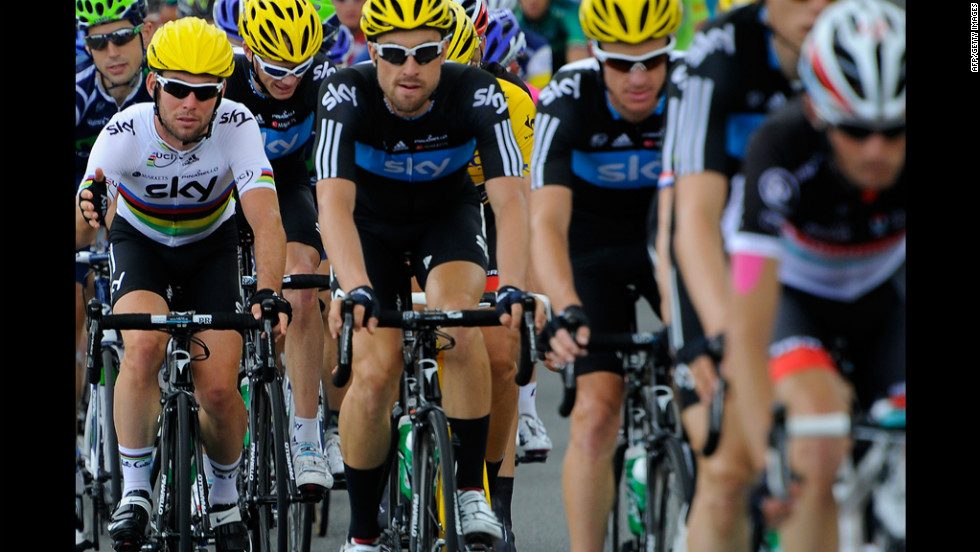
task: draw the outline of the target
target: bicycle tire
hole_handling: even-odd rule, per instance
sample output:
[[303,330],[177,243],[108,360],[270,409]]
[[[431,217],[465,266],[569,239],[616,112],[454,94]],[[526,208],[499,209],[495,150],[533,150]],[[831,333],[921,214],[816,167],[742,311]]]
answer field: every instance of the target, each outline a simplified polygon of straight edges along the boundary
[[120,365],[117,351],[112,347],[103,347],[103,368],[105,376],[104,388],[105,400],[105,426],[103,430],[105,446],[104,462],[108,464],[107,471],[109,478],[108,500],[106,505],[111,513],[121,499],[122,487],[122,480],[120,462],[118,452],[118,442],[113,419],[115,378],[117,377]]
[[655,538],[656,550],[667,552],[674,550],[675,540],[686,524],[682,516],[689,508],[694,492],[694,479],[690,469],[692,456],[684,443],[674,435],[666,435],[648,452],[647,463],[647,473],[648,489],[645,522],[647,535],[651,535]]
[[326,536],[329,522],[330,497],[331,493],[327,492],[320,503],[319,514],[317,520],[317,536],[322,537]]
[[444,412],[438,409],[431,409],[426,414],[420,425],[414,429],[413,458],[413,498],[418,502],[412,506],[412,533],[410,539],[410,551],[415,552],[430,552],[435,549],[444,552],[463,552],[464,545],[457,506],[454,457],[448,421]]
[[254,504],[250,505],[255,517],[252,529],[252,541],[258,552],[272,552],[271,533],[274,522],[271,502],[265,500],[272,495],[274,477],[273,472],[274,466],[271,461],[271,448],[273,440],[268,427],[270,416],[267,395],[259,389],[251,389],[249,414],[251,446],[253,450],[249,460],[254,463],[255,483]]
[[290,505],[288,510],[290,534],[289,538],[290,546],[290,552],[310,552],[312,544],[312,539],[314,520],[318,503],[311,503],[297,502]]
[[182,393],[177,396],[177,416],[176,468],[173,480],[176,511],[177,526],[179,537],[178,548],[179,552],[192,552],[193,548],[191,509],[191,487],[192,483],[191,472],[191,459],[194,452],[192,426],[193,421],[189,396]]
[[276,521],[277,551],[282,552],[292,552],[290,539],[293,533],[291,522],[290,509],[292,503],[289,484],[292,474],[287,463],[292,460],[286,456],[289,448],[288,420],[282,389],[282,380],[277,378],[264,387],[270,400],[272,431],[273,435],[272,454],[274,461],[276,482],[275,489],[277,510]]
[[[630,533],[628,525],[628,514],[629,508],[626,485],[626,479],[623,471],[625,460],[626,443],[623,441],[618,444],[614,453],[612,464],[614,480],[614,491],[612,508],[610,512],[604,551],[609,552],[619,552],[623,550],[639,550],[639,539]],[[630,535],[629,539],[624,539],[624,535]]]

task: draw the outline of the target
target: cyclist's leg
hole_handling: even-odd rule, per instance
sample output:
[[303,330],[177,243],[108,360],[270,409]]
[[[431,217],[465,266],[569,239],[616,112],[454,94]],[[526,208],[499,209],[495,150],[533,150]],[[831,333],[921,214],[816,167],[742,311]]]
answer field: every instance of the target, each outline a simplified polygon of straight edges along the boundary
[[[323,359],[321,366],[320,382],[325,395],[324,413],[325,439],[324,447],[327,463],[335,482],[344,477],[338,425],[339,414],[347,385],[342,388],[338,388],[333,384],[332,373],[337,364],[337,341],[331,334],[329,329],[328,318],[333,301],[331,297],[332,289],[319,292],[319,298],[323,305],[321,313],[324,332],[323,347]],[[323,257],[316,272],[325,275],[331,275],[330,263]]]
[[[317,417],[324,328],[316,289],[283,289],[283,297],[290,302],[293,312],[289,330],[284,338],[285,364],[291,387],[295,410],[291,413],[290,440],[296,472],[296,483],[305,490],[317,495],[333,485],[333,481],[322,455],[323,450]],[[314,197],[304,167],[302,171],[292,173],[285,167],[282,175],[277,171],[277,186],[280,208],[287,240],[285,274],[314,274],[323,255],[322,242],[316,225],[317,217]]]

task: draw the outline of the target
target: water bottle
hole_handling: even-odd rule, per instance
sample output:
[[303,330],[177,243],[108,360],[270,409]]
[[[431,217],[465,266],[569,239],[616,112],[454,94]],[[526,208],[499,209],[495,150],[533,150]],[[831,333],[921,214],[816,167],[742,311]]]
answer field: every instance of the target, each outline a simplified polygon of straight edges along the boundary
[[[243,376],[240,381],[240,392],[247,410],[249,406],[249,381],[248,377]],[[247,426],[246,431],[244,442],[244,446],[248,447],[250,442],[249,435],[249,430]]]
[[411,421],[408,415],[403,415],[399,418],[398,425],[399,440],[398,455],[399,482],[402,495],[408,500],[412,499],[411,486],[412,462],[412,426]]
[[646,451],[642,445],[631,445],[625,452],[625,469],[629,530],[635,535],[640,536],[643,532],[643,520],[646,503],[647,472],[646,465]]

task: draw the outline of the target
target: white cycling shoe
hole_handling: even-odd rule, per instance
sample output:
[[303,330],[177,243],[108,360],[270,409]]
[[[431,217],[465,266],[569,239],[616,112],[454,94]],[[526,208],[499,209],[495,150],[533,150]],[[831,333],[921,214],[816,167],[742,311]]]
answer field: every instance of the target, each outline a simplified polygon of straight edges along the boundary
[[519,419],[516,440],[516,455],[521,462],[544,462],[552,448],[552,443],[540,418],[527,414],[520,414]]
[[466,538],[476,534],[484,534],[496,541],[503,538],[503,529],[502,525],[492,510],[482,490],[458,491],[458,499],[461,516],[460,520],[463,534]]

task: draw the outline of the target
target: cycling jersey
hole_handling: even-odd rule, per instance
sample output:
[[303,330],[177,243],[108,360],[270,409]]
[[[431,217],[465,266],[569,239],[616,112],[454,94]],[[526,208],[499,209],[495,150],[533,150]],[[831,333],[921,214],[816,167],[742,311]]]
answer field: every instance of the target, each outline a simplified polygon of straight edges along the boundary
[[222,100],[213,123],[213,134],[186,151],[179,151],[166,144],[157,132],[154,123],[154,103],[142,103],[131,106],[112,117],[94,144],[81,188],[88,187],[94,180],[96,168],[103,168],[109,193],[117,203],[116,215],[156,242],[174,247],[198,241],[208,236],[234,214],[235,201],[231,192],[235,187],[240,195],[257,188],[275,189],[273,174],[263,148],[260,133],[254,117],[244,105],[231,100]]
[[124,101],[122,106],[118,106],[115,99],[109,95],[102,84],[94,64],[91,64],[76,72],[76,192],[78,183],[82,180],[92,146],[100,132],[112,116],[134,103],[152,101],[143,81],[147,70],[143,70],[138,83]]
[[546,12],[539,19],[533,20],[529,19],[519,8],[515,9],[519,25],[525,32],[529,31],[540,35],[547,41],[551,48],[550,72],[556,72],[567,63],[566,50],[568,46],[586,46],[586,39],[579,21],[579,7],[578,2],[571,0],[551,0]]
[[608,99],[599,63],[593,57],[567,65],[540,91],[534,144],[531,164],[532,190],[551,184],[568,186],[574,194],[569,236],[569,249],[573,257],[580,251],[617,244],[635,243],[644,240],[648,210],[655,210],[658,178],[661,171],[665,97],[663,90],[655,113],[636,125],[621,118]]
[[[787,99],[797,94],[800,84],[790,82],[781,71],[771,44],[771,32],[767,25],[767,12],[764,5],[754,3],[726,13],[706,23],[694,37],[685,54],[685,65],[677,69],[682,73],[671,76],[670,96],[682,98],[678,116],[668,121],[676,130],[668,129],[668,133],[676,132],[676,142],[673,149],[673,175],[667,174],[667,184],[674,177],[711,170],[731,178],[738,170],[751,134],[772,110],[785,104]],[[678,82],[684,82],[682,95]]]
[[[253,67],[244,54],[235,54],[235,69],[227,84],[224,97],[242,103],[252,112],[261,132],[266,154],[275,175],[283,224],[288,242],[299,242],[314,248],[323,256],[322,241],[318,231],[315,199],[311,186],[310,172],[307,162],[312,146],[313,127],[319,98],[319,87],[324,78],[337,70],[324,54],[316,54],[312,65],[304,75],[289,98],[280,100],[262,92],[254,85],[252,73],[261,70]],[[248,224],[240,215],[238,224]]]
[[[603,69],[596,59],[591,58],[567,64],[539,94],[534,146],[531,163],[532,191],[548,185],[567,186],[573,194],[568,234],[568,243],[575,288],[590,322],[593,333],[635,332],[637,296],[644,296],[659,316],[660,299],[645,239],[645,229],[649,209],[655,211],[663,140],[665,90],[661,89],[657,106],[652,114],[639,123],[628,122],[618,114],[610,101],[603,78]],[[622,365],[612,353],[594,353],[575,361],[576,376],[600,370],[622,373]]]
[[824,133],[813,128],[804,114],[802,102],[796,101],[777,114],[757,132],[744,166],[745,180],[733,192],[733,202],[740,216],[738,229],[727,245],[731,254],[745,253],[779,259],[780,281],[785,285],[822,298],[847,302],[856,300],[891,277],[906,260],[906,193],[904,168],[895,185],[878,192],[866,192],[849,183],[831,164],[832,151]]
[[314,157],[317,179],[342,178],[355,182],[358,187],[354,217],[358,224],[379,224],[387,226],[439,217],[441,206],[453,204],[466,194],[477,194],[466,170],[478,147],[484,178],[489,179],[502,176],[521,177],[523,170],[523,160],[512,129],[506,100],[498,80],[482,69],[455,63],[445,63],[429,111],[412,119],[403,119],[390,111],[378,83],[374,64],[360,64],[340,70],[328,77],[321,87],[322,98],[318,116],[317,141]]

